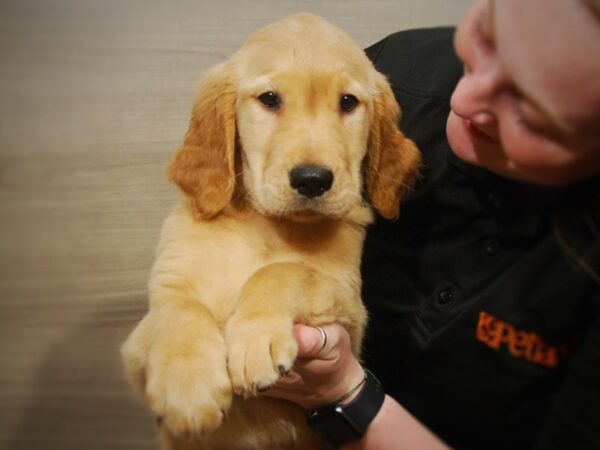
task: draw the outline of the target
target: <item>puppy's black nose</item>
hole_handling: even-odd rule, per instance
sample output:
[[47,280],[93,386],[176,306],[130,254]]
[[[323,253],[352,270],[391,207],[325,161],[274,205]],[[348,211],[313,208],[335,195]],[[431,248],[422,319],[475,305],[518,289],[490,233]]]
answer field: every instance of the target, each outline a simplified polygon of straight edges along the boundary
[[333,172],[327,168],[322,166],[308,165],[299,165],[293,168],[290,173],[290,183],[292,187],[297,190],[300,195],[308,198],[312,198],[320,196],[331,188],[334,177]]

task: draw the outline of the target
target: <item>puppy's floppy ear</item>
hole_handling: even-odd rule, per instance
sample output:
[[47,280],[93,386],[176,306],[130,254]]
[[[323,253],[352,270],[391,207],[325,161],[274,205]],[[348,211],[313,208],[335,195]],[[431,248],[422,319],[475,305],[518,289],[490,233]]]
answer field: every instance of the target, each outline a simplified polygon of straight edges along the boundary
[[376,91],[374,103],[373,119],[370,131],[366,163],[366,179],[367,191],[372,205],[384,218],[391,219],[397,218],[399,214],[399,202],[401,198],[413,184],[418,175],[420,164],[420,154],[414,142],[404,136],[398,127],[400,109],[393,95],[391,88],[383,75],[377,73]]
[[198,218],[205,219],[215,216],[231,201],[235,188],[235,153],[236,139],[235,116],[236,87],[232,72],[226,62],[210,70],[205,76],[200,86],[200,91],[196,99],[190,124],[182,146],[169,167],[169,177],[185,193],[189,196]]

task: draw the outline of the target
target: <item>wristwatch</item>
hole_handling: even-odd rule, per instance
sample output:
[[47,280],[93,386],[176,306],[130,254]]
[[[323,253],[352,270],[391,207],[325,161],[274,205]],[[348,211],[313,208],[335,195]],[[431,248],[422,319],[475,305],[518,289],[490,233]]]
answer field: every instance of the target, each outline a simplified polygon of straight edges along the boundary
[[323,407],[310,411],[307,420],[309,427],[326,443],[333,448],[339,447],[362,438],[370,424],[379,411],[385,398],[385,394],[379,380],[369,371],[365,368],[365,378],[360,391],[352,401],[346,404],[339,404],[339,401]]

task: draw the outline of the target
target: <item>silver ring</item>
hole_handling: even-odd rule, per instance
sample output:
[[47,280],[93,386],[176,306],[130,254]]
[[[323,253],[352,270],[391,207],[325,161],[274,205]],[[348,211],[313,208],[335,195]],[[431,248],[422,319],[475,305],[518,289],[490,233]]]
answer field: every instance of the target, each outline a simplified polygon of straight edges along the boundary
[[319,326],[314,326],[321,334],[322,340],[322,344],[318,352],[316,353],[318,354],[324,349],[327,343],[327,335],[325,331]]

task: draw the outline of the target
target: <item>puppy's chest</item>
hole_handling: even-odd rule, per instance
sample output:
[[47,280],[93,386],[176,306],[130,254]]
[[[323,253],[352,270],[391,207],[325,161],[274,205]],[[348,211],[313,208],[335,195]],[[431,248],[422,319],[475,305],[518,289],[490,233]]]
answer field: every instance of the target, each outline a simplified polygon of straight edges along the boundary
[[195,286],[203,301],[209,304],[221,305],[235,301],[245,283],[257,270],[272,263],[285,261],[287,255],[280,248],[276,248],[265,239],[250,230],[237,230],[231,233],[225,232],[216,233],[212,238],[198,242],[198,254],[195,260]]
[[180,286],[185,290],[192,289],[195,297],[210,309],[219,323],[224,324],[231,315],[244,285],[253,274],[263,267],[276,263],[298,263],[308,266],[313,270],[332,276],[341,282],[359,284],[359,267],[364,228],[350,223],[327,221],[313,225],[302,225],[278,222],[253,213],[234,217],[223,216],[211,221],[196,221],[188,208],[180,207],[175,209],[165,222],[158,250],[158,256],[153,273],[155,286]]
[[[331,260],[335,259],[329,242],[312,243],[312,235],[306,235],[304,239],[282,235],[280,230],[268,223],[249,221],[237,223],[231,227],[226,221],[222,227],[211,226],[208,230],[199,234],[199,239],[193,244],[193,283],[199,299],[210,308],[218,322],[224,323],[231,315],[244,285],[253,274],[263,267],[276,263],[300,263],[308,265],[313,269],[327,272]],[[347,260],[338,261],[337,272],[344,271]],[[314,244],[318,249],[310,247]]]

